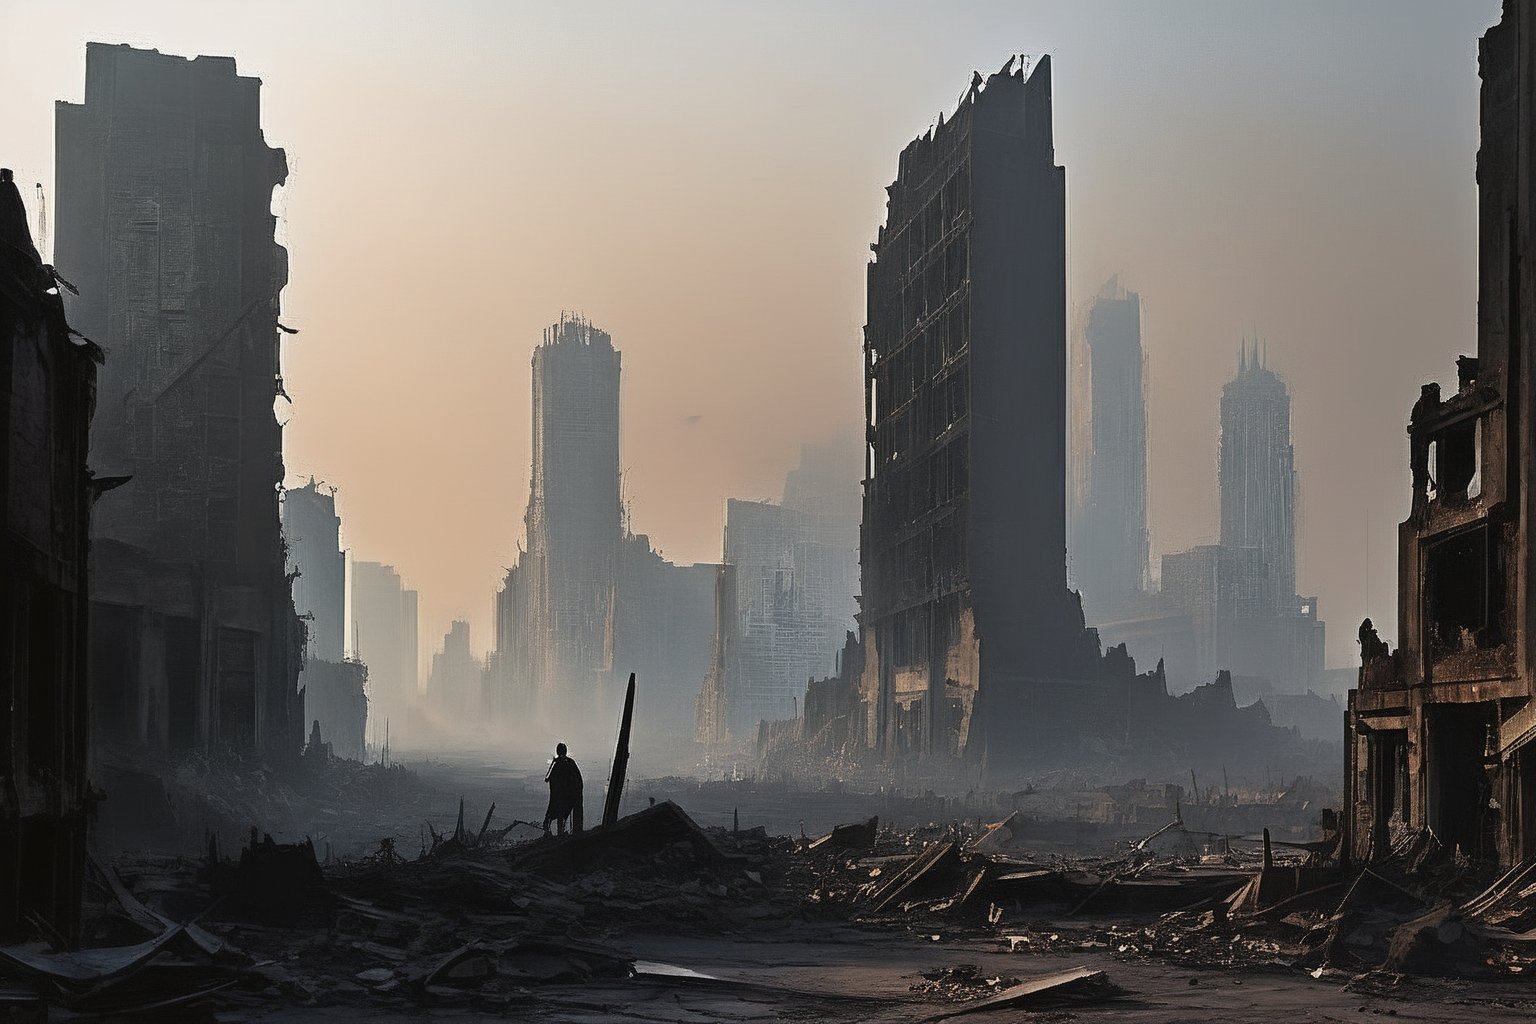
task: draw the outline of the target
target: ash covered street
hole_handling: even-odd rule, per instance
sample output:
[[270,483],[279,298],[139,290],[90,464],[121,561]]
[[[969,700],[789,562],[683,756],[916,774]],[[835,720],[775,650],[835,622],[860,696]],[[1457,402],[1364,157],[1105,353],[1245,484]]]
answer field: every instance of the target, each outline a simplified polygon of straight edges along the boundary
[[[705,825],[669,799],[665,781],[637,780],[618,823],[557,839],[515,822],[540,815],[540,778],[457,765],[365,770],[393,776],[394,802],[373,824],[377,833],[422,805],[438,805],[417,827],[425,852],[402,839],[355,854],[342,828],[313,846],[257,842],[219,857],[120,856],[113,866],[92,864],[87,933],[113,945],[162,937],[161,950],[105,979],[52,979],[74,1010],[120,1013],[163,1001],[176,1020],[307,1021],[360,1012],[375,1020],[462,1019],[721,1021],[1010,1019],[1245,1020],[1355,1020],[1361,1012],[1421,1020],[1522,1019],[1536,1004],[1518,981],[1536,962],[1536,945],[1521,936],[1536,913],[1525,878],[1488,872],[1419,840],[1352,878],[1332,864],[1339,834],[1316,826],[1317,806],[1298,793],[1250,794],[1211,807],[1175,807],[1162,826],[1146,827],[1162,794],[1139,786],[1105,788],[1115,819],[1090,832],[1086,822],[1038,820],[1029,808],[1085,802],[1089,792],[971,797],[982,827],[955,802],[924,796],[829,794],[747,783],[684,784],[703,820],[725,816],[743,824]],[[1274,822],[1267,866],[1263,835],[1223,835],[1208,826],[1258,816]],[[860,802],[891,817],[822,828],[816,822]],[[808,838],[747,823],[789,811],[808,821]],[[464,790],[462,820],[449,785]],[[168,936],[167,921],[197,922]],[[997,818],[1007,800],[1023,806]]]

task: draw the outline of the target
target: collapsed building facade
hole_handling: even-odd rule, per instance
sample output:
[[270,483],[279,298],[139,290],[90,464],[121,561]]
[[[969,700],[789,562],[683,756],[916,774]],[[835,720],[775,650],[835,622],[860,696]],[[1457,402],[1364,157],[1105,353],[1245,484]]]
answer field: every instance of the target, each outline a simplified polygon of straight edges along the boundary
[[[1122,644],[1104,649],[1067,580],[1067,363],[1064,170],[1054,163],[1049,59],[1024,70],[1010,62],[988,79],[976,74],[956,113],[904,150],[868,274],[868,322],[865,329],[867,451],[860,541],[861,591],[857,630],[846,639],[836,675],[809,683],[803,721],[763,721],[757,751],[770,766],[807,749],[853,761],[978,767],[1000,780],[1037,766],[1120,754],[1189,766],[1238,753],[1238,771],[1261,770],[1265,759],[1296,754],[1299,736],[1273,726],[1265,707],[1238,707],[1230,673],[1217,673],[1183,698],[1170,696],[1163,664],[1143,673]],[[1132,529],[1124,578],[1134,587],[1140,541]]]
[[1528,258],[1536,225],[1532,186],[1536,171],[1527,143],[1536,129],[1535,9],[1525,0],[1505,0],[1502,19],[1480,41],[1479,253],[1476,355],[1459,357],[1456,392],[1444,396],[1436,383],[1424,386],[1407,424],[1413,504],[1399,531],[1398,648],[1391,652],[1368,619],[1360,628],[1362,659],[1357,688],[1350,693],[1346,742],[1346,851],[1359,862],[1387,855],[1399,829],[1430,829],[1446,849],[1459,849],[1467,856],[1513,864],[1536,854],[1536,641],[1532,530],[1536,517],[1536,399],[1532,395],[1536,278]]
[[100,348],[70,335],[57,282],[33,245],[22,201],[9,169],[0,170],[0,420],[6,430],[0,456],[0,495],[4,495],[4,573],[0,575],[0,698],[8,714],[0,740],[0,943],[19,942],[38,920],[68,943],[79,939],[89,809],[87,689],[88,558],[90,506],[94,490],[87,459]]
[[1110,725],[1104,716],[1119,717],[1105,687],[1123,690],[1135,673],[1130,663],[1107,665],[1066,580],[1066,356],[1065,173],[1054,160],[1050,58],[1042,57],[1028,73],[1009,64],[984,82],[978,73],[955,115],[904,149],[868,273],[865,348],[868,447],[861,540],[862,601],[856,734],[866,747],[888,754],[989,758],[995,763],[1043,752]]
[[694,689],[708,664],[714,567],[676,566],[653,549],[647,536],[630,531],[621,499],[619,398],[621,358],[609,334],[583,318],[564,315],[545,332],[532,357],[533,448],[529,498],[524,520],[527,543],[494,599],[495,646],[485,672],[487,704],[502,722],[527,728],[535,721],[564,735],[606,735],[630,671],[637,674],[636,735],[640,744],[687,737]]
[[132,750],[222,750],[280,761],[296,756],[304,740],[302,700],[298,687],[304,629],[293,608],[280,525],[278,490],[283,477],[282,434],[273,405],[282,393],[278,299],[287,277],[286,251],[274,241],[273,190],[287,178],[284,152],[266,145],[260,125],[260,80],[237,75],[234,59],[203,56],[191,60],[133,48],[92,43],[87,46],[85,101],[56,106],[57,265],[81,292],[70,304],[72,322],[111,354],[99,378],[98,412],[92,430],[92,462],[103,473],[132,476],[131,483],[103,497],[94,511],[90,675],[96,735]]
[[[857,439],[853,444],[805,445],[800,466],[787,475],[782,502],[728,499],[722,567],[716,578],[713,656],[695,711],[698,739],[706,745],[723,745],[730,735],[753,736],[761,720],[797,718],[808,681],[835,673],[846,636],[856,625],[859,580],[858,551],[859,522],[858,495],[847,468],[858,465]],[[839,459],[845,446],[852,458]]]
[[312,477],[306,485],[284,491],[282,509],[295,608],[305,623],[306,642],[300,682],[304,692],[304,714],[311,727],[318,723],[321,737],[337,756],[358,760],[364,757],[367,716],[367,669],[361,661],[345,657],[346,554],[341,546],[341,520],[337,513],[335,490],[321,487]]

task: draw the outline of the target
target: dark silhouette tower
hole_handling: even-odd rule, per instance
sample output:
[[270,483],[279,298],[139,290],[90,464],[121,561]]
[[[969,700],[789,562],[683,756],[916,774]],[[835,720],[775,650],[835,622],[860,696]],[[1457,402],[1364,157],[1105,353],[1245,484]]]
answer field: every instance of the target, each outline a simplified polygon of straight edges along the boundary
[[1082,629],[1082,612],[1065,585],[1066,386],[1065,177],[1053,149],[1050,60],[1045,56],[1027,73],[1009,64],[984,81],[979,73],[953,116],[904,149],[868,273],[865,348],[868,449],[861,545],[865,666],[860,688],[866,712],[866,742],[882,750],[1005,757],[1049,743],[1064,707],[1048,692],[1061,682],[1091,677],[1098,669],[1097,639]]
[[[98,722],[130,741],[172,746],[222,746],[296,756],[304,733],[297,683],[301,635],[286,577],[278,489],[284,476],[282,431],[273,410],[282,389],[278,319],[281,291],[287,280],[287,252],[274,240],[273,190],[287,178],[285,152],[265,144],[260,121],[260,79],[238,75],[233,58],[201,56],[191,59],[93,42],[87,46],[85,101],[56,105],[58,267],[81,291],[70,307],[77,328],[107,349],[92,437],[91,462],[104,473],[132,475],[132,483],[102,498],[92,514],[100,602],[115,610],[93,618],[92,631],[104,657],[92,671]],[[141,641],[145,651],[164,652],[164,666],[123,664],[122,645]]]

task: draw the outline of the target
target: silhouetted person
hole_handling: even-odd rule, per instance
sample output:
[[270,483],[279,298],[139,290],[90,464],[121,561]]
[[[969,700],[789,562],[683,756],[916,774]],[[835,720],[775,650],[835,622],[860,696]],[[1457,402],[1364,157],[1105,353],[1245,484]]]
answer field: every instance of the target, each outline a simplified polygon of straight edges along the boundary
[[546,833],[552,820],[556,822],[558,834],[564,835],[566,818],[570,817],[573,834],[580,834],[583,829],[583,815],[582,798],[583,780],[576,762],[567,755],[567,746],[563,742],[557,744],[556,755],[550,766],[545,779],[550,788],[550,796],[543,824]]

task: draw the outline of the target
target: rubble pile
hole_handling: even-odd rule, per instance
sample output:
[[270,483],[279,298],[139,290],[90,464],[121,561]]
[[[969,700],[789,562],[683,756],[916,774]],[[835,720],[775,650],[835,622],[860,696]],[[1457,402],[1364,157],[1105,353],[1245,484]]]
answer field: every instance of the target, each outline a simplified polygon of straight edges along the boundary
[[[608,825],[568,836],[549,836],[531,822],[495,820],[495,806],[440,833],[428,825],[420,853],[403,855],[387,837],[367,856],[326,860],[309,840],[283,844],[253,830],[248,845],[225,857],[211,841],[204,860],[141,857],[93,868],[89,949],[70,953],[41,942],[0,951],[0,975],[16,989],[79,1013],[122,1013],[201,1002],[219,1006],[461,1008],[499,1012],[555,1006],[594,986],[651,992],[669,986],[748,985],[646,961],[632,952],[634,938],[651,935],[801,940],[812,928],[848,930],[985,953],[988,959],[941,962],[909,976],[907,1002],[931,1005],[935,1020],[1003,1007],[1026,1009],[1099,1002],[1122,994],[1103,973],[1080,961],[1136,960],[1197,969],[1274,970],[1333,980],[1416,975],[1511,977],[1536,969],[1536,861],[1495,876],[1418,835],[1403,837],[1391,858],[1345,877],[1332,860],[1337,836],[1302,844],[1191,832],[1179,816],[1110,856],[1073,857],[1032,853],[1018,813],[989,824],[951,822],[896,829],[873,817],[840,825],[818,836],[772,837],[763,829],[702,828],[677,804],[663,800]],[[764,1001],[783,995],[753,990]]]
[[628,978],[636,973],[634,961],[613,940],[627,930],[647,929],[682,935],[754,930],[798,920],[801,903],[783,883],[794,843],[755,831],[702,830],[676,804],[662,802],[605,827],[570,836],[526,838],[526,822],[491,829],[491,814],[477,832],[461,826],[416,858],[402,857],[387,840],[370,856],[321,866],[309,841],[285,845],[255,834],[236,860],[220,858],[213,848],[206,863],[166,857],[126,861],[122,877],[107,868],[97,872],[100,903],[90,952],[52,954],[40,945],[7,951],[3,972],[39,985],[39,998],[84,1010],[137,1011],[140,992],[175,992],[178,1003],[205,999],[217,991],[225,1001],[283,1001],[319,1006],[406,1000],[428,1005],[471,1003],[500,1009],[530,1000],[530,987]]
[[92,779],[104,792],[94,829],[98,845],[105,849],[152,849],[190,854],[202,849],[210,834],[238,844],[253,821],[277,835],[303,834],[322,822],[322,833],[313,836],[323,861],[330,846],[338,856],[349,851],[360,836],[376,835],[381,814],[415,822],[440,806],[442,795],[413,771],[399,765],[366,764],[334,758],[319,762],[306,760],[292,773],[277,772],[254,758],[210,757],[194,750],[172,758],[132,757],[122,750],[108,749],[100,754]]
[[1018,814],[976,831],[963,825],[898,832],[882,831],[860,851],[843,847],[816,859],[817,843],[808,847],[815,885],[807,890],[809,903],[836,906],[867,922],[902,922],[919,932],[943,924],[955,929],[1007,929],[1030,916],[1048,912],[1066,915],[1161,912],[1224,899],[1251,880],[1249,871],[1233,856],[1206,858],[1161,852],[1161,846],[1185,847],[1190,842],[1177,819],[1115,857],[1036,857],[1017,842]]

